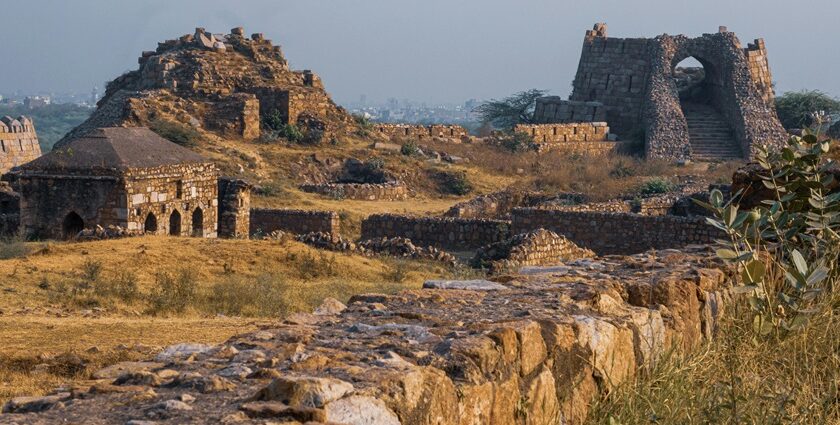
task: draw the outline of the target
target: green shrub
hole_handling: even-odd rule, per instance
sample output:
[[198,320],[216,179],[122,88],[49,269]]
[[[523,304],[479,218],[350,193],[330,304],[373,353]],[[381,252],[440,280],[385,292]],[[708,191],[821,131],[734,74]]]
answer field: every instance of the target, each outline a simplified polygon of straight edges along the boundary
[[823,111],[827,114],[832,115],[840,114],[840,101],[826,94],[816,90],[810,91],[788,92],[781,96],[777,97],[775,101],[777,113],[782,124],[786,129],[799,128],[806,128],[814,124],[810,115],[818,111]]
[[412,141],[408,141],[401,146],[401,154],[407,156],[415,156],[419,154],[421,150],[420,149],[416,142]]
[[149,296],[150,304],[148,311],[151,314],[174,313],[182,313],[196,300],[197,290],[197,284],[195,276],[190,269],[184,268],[174,275],[170,273],[162,272],[156,274],[155,279],[155,287]]
[[500,146],[509,151],[515,153],[531,151],[535,149],[535,143],[533,137],[525,133],[517,132],[512,132],[512,133],[500,136],[498,142]]
[[140,294],[138,284],[138,277],[135,272],[128,270],[120,270],[112,278],[98,278],[94,286],[94,291],[96,295],[105,298],[109,298],[114,297],[124,302],[129,303],[138,299]]
[[469,180],[466,171],[444,171],[439,173],[439,190],[443,193],[461,196],[469,194],[473,191],[473,187]]
[[662,178],[652,178],[641,185],[639,189],[638,188],[638,193],[642,195],[651,195],[667,193],[674,190],[674,186],[671,182],[666,179]]
[[262,127],[264,130],[275,131],[279,131],[283,129],[286,125],[286,118],[279,109],[273,109],[262,117]]
[[185,147],[193,147],[197,146],[202,137],[200,133],[192,127],[175,122],[162,119],[156,119],[150,123],[150,129],[162,137],[172,142]]

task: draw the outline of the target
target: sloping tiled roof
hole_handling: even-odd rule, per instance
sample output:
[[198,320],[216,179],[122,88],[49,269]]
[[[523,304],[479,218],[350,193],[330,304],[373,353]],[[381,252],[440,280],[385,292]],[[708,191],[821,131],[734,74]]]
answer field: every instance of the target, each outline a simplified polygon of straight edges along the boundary
[[131,168],[148,168],[185,163],[206,163],[210,161],[190,150],[166,140],[147,128],[143,127],[126,128],[122,127],[97,128],[83,136],[57,147],[50,152],[20,167],[23,171],[53,170],[60,169],[67,170],[104,169],[125,170]]

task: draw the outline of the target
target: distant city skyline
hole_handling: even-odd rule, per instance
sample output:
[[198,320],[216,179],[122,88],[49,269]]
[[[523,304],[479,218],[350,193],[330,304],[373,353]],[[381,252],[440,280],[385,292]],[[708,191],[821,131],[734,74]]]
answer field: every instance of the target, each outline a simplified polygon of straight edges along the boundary
[[567,96],[577,67],[583,35],[596,22],[608,22],[610,37],[648,37],[663,33],[695,35],[714,32],[723,24],[736,33],[744,46],[755,38],[765,37],[777,93],[806,89],[818,89],[834,96],[840,95],[840,81],[832,71],[840,66],[836,44],[840,31],[830,20],[840,12],[840,4],[832,0],[789,2],[780,0],[710,1],[606,0],[573,3],[554,0],[503,1],[499,0],[430,1],[420,2],[405,0],[318,1],[252,0],[233,3],[219,0],[146,1],[76,0],[69,2],[30,0],[15,4],[15,19],[8,19],[0,29],[0,37],[4,42],[4,66],[0,68],[0,93],[89,92],[126,71],[137,69],[137,58],[143,50],[154,50],[157,42],[178,37],[202,26],[213,32],[226,32],[234,26],[244,26],[248,33],[261,32],[281,46],[293,69],[311,69],[322,77],[328,91],[342,104],[358,102],[364,94],[366,103],[383,103],[392,97],[430,104],[458,104],[470,99],[498,98],[529,88],[547,89],[554,95]]

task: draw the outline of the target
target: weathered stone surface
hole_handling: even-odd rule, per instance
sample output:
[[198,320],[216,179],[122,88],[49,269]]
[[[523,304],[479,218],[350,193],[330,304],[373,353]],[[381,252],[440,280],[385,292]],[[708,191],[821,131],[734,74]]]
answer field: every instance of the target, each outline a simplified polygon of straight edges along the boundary
[[[649,367],[675,342],[677,350],[687,350],[713,335],[719,312],[726,302],[727,281],[711,251],[701,249],[651,252],[628,257],[608,257],[573,261],[548,273],[506,275],[504,289],[489,291],[440,289],[408,290],[395,295],[365,294],[354,296],[342,312],[323,316],[312,324],[277,323],[265,329],[233,337],[217,348],[175,359],[165,367],[181,373],[151,390],[150,382],[72,394],[61,409],[51,409],[27,415],[25,423],[124,423],[129,420],[148,419],[163,423],[183,423],[198,418],[207,423],[260,423],[264,421],[312,421],[351,424],[456,425],[477,424],[583,424],[594,398],[635,376],[638,371]],[[256,371],[246,376],[220,377],[220,372],[246,367]],[[20,422],[24,415],[0,415],[0,424]],[[183,350],[167,349],[169,355]]]
[[91,376],[95,379],[115,379],[121,375],[128,372],[134,372],[149,371],[163,367],[165,363],[157,362],[121,362],[99,370]]
[[58,394],[40,397],[18,397],[11,400],[3,406],[2,413],[25,413],[38,412],[47,410],[68,400],[72,397],[70,393],[58,393]]
[[486,291],[503,290],[508,289],[506,286],[493,282],[485,280],[466,280],[462,281],[448,280],[430,280],[423,283],[423,288],[430,289],[470,290],[479,291]]

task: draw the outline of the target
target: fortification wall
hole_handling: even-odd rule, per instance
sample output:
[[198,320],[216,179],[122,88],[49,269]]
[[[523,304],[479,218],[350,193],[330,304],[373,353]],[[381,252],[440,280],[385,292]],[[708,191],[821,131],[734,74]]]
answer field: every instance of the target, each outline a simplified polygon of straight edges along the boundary
[[243,180],[223,177],[218,180],[218,194],[219,198],[218,209],[218,236],[224,238],[241,238],[248,239],[250,232],[250,196],[252,186]]
[[559,150],[570,152],[599,155],[620,151],[625,148],[626,144],[612,140],[615,137],[610,135],[610,130],[606,122],[582,122],[580,123],[550,124],[520,124],[515,127],[516,132],[526,134],[533,138],[538,151]]
[[337,199],[346,199],[371,201],[378,200],[391,201],[408,199],[408,189],[404,184],[397,182],[375,184],[369,183],[339,183],[305,184],[300,186],[300,189],[305,192],[319,194]]
[[565,123],[588,122],[601,122],[606,121],[606,110],[603,104],[599,102],[594,102],[573,101],[565,100],[558,96],[547,96],[536,99],[535,111],[534,115],[536,123]]
[[712,244],[715,239],[723,236],[718,230],[707,224],[703,218],[691,218],[671,216],[649,216],[627,213],[587,212],[566,211],[551,209],[522,208],[512,211],[512,230],[514,234],[523,233],[543,228],[564,236],[581,247],[590,249],[601,255],[619,254],[624,255],[639,253],[651,249],[678,248],[695,244]]
[[411,139],[424,140],[432,138],[456,139],[460,139],[469,135],[468,131],[464,127],[456,125],[432,125],[428,126],[403,124],[378,124],[374,126],[374,131],[392,139]]
[[481,248],[474,256],[472,263],[475,267],[487,268],[493,273],[519,270],[520,267],[529,266],[554,265],[564,261],[595,257],[594,251],[579,247],[564,237],[560,236],[553,232],[543,229],[523,234],[518,234],[509,239]]
[[596,101],[603,104],[605,119],[617,134],[627,139],[640,125],[643,107],[645,100],[645,88],[650,68],[647,58],[647,53],[651,40],[642,38],[608,38],[606,25],[598,23],[593,30],[587,31],[584,39],[580,61],[573,85],[573,92],[570,97],[570,101],[587,102]]
[[23,164],[33,160],[41,156],[41,150],[34,125],[30,119],[22,116],[16,119],[6,116],[0,119],[0,174],[7,172],[12,168]]
[[301,235],[313,232],[321,232],[338,236],[340,228],[340,221],[338,213],[331,211],[311,211],[284,209],[250,209],[250,234],[267,234],[277,230]]
[[417,217],[389,214],[375,214],[362,221],[362,234],[361,239],[372,239],[400,237],[409,238],[416,246],[432,246],[444,249],[457,250],[467,250],[479,248],[486,245],[504,240],[510,236],[510,222],[501,220]]
[[763,38],[755,39],[753,43],[748,43],[748,47],[744,49],[744,52],[752,79],[765,102],[769,105],[773,105],[775,94],[773,87],[773,83],[768,61],[765,43]]

